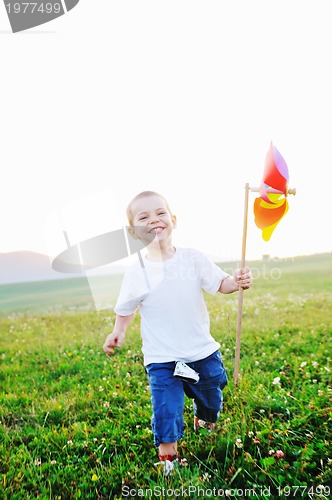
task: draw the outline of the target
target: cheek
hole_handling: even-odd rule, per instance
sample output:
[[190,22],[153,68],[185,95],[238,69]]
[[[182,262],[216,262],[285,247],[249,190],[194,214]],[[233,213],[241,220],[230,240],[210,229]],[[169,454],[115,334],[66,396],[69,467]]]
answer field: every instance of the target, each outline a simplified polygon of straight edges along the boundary
[[156,235],[152,233],[147,232],[145,227],[140,227],[142,228],[136,227],[136,234],[139,240],[145,244],[146,246],[150,244],[155,239]]
[[144,233],[144,228],[139,226],[136,226],[135,230],[137,235],[137,236],[141,237]]

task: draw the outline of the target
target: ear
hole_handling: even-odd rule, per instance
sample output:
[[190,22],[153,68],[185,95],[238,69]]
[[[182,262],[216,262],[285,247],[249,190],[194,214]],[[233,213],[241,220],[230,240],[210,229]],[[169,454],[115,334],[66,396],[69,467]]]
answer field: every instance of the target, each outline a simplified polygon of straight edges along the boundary
[[175,215],[172,215],[171,218],[173,224],[173,228],[174,230],[177,226],[177,219]]
[[128,227],[127,228],[127,229],[129,233],[132,238],[138,240],[139,238],[138,233],[137,235],[136,228],[134,226],[130,226]]

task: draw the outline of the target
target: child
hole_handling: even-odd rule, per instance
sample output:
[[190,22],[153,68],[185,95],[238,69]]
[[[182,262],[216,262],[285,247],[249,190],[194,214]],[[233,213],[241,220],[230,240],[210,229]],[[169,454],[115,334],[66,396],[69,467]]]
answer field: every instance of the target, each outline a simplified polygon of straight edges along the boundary
[[209,317],[201,289],[213,294],[218,292],[226,294],[251,287],[252,275],[248,268],[238,270],[232,278],[197,250],[174,247],[172,243],[172,233],[176,225],[176,219],[164,197],[152,191],[146,191],[137,195],[130,203],[127,210],[131,236],[146,246],[147,255],[126,271],[117,303],[115,307],[116,318],[113,332],[106,338],[103,348],[106,354],[114,354],[114,348],[122,346],[126,330],[136,309],[140,308],[144,361],[151,389],[153,413],[152,422],[155,445],[159,447],[159,459],[167,465],[177,459],[177,442],[183,435],[184,394],[194,399],[194,428],[204,427],[212,430],[222,407],[222,390],[228,381],[219,350],[220,344],[214,340],[209,331]]

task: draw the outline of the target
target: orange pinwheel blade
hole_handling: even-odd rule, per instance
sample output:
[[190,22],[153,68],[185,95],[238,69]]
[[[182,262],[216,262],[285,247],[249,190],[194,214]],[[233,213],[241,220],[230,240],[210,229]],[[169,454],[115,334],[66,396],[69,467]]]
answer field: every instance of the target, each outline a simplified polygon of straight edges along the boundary
[[274,204],[269,204],[259,197],[255,199],[254,206],[255,223],[262,231],[262,236],[265,241],[269,240],[275,228],[282,218],[288,211],[288,204],[287,199],[283,198]]

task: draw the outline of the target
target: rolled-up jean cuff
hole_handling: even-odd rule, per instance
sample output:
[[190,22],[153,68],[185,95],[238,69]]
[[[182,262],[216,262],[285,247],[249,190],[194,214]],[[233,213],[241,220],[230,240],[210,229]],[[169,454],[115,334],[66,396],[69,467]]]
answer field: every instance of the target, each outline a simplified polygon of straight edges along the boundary
[[183,437],[184,433],[184,424],[182,416],[175,419],[173,418],[175,417],[163,418],[161,422],[158,418],[152,417],[152,428],[154,436],[154,442],[155,446],[159,446],[162,443],[172,443],[177,441]]

